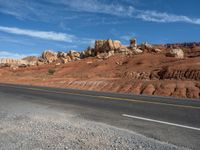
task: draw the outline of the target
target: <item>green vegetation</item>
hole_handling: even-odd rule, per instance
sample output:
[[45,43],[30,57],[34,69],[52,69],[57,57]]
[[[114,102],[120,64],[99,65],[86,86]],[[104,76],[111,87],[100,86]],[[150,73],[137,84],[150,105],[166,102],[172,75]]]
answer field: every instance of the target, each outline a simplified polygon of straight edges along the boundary
[[57,71],[55,69],[51,68],[48,70],[48,74],[51,75],[52,75]]

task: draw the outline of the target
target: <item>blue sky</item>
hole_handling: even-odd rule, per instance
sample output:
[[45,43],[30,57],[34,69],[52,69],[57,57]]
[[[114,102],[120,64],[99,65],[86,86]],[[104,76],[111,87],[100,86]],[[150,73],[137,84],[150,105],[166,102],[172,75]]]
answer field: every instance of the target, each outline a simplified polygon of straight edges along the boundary
[[200,0],[114,0],[0,0],[0,57],[11,57],[20,58],[29,55],[39,55],[44,49],[51,49],[56,51],[61,50],[66,51],[72,49],[82,50],[92,44],[95,39],[106,39],[110,38],[120,40],[125,45],[129,43],[129,39],[133,37],[137,38],[139,43],[146,41],[153,43],[168,43],[200,41]]

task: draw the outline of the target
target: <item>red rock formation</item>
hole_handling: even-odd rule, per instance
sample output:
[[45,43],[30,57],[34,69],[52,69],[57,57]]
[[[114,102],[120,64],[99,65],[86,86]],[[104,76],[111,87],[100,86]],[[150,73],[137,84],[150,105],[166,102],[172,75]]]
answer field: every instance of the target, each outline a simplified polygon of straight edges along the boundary
[[174,67],[168,67],[163,70],[162,70],[160,75],[161,79],[170,79],[185,80],[195,80],[199,81],[200,79],[200,66],[198,67],[191,66],[191,67],[182,68]]

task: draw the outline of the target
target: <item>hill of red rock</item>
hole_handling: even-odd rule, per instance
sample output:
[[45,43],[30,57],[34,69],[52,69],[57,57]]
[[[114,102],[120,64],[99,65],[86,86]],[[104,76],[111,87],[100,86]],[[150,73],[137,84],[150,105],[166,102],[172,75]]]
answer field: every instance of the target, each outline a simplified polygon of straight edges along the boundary
[[18,65],[18,67],[11,67],[12,65],[5,61],[0,69],[0,82],[7,83],[25,84],[67,88],[71,88],[92,90],[110,92],[118,92],[149,95],[170,96],[176,97],[200,99],[200,43],[180,44],[154,45],[150,45],[146,43],[142,45],[137,45],[135,41],[131,41],[130,46],[125,47],[120,44],[120,42],[109,44],[110,41],[102,40],[97,42],[94,48],[89,49],[83,53],[79,52],[71,51],[71,54],[59,53],[55,53],[48,51],[44,52],[41,58],[31,57],[23,59],[32,63],[34,65],[22,66]]

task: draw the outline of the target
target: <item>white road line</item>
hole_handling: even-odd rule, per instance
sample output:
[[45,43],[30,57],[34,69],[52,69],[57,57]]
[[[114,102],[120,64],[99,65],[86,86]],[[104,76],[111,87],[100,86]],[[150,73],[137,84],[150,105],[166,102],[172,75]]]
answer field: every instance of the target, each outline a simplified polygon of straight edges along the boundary
[[184,125],[177,124],[168,122],[162,121],[151,119],[141,117],[129,115],[127,114],[122,114],[122,116],[136,119],[147,121],[159,123],[173,126],[184,128],[195,130],[200,131],[200,128],[193,127]]

